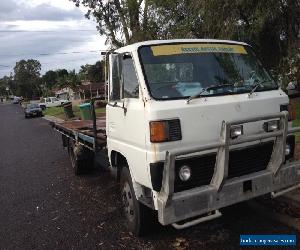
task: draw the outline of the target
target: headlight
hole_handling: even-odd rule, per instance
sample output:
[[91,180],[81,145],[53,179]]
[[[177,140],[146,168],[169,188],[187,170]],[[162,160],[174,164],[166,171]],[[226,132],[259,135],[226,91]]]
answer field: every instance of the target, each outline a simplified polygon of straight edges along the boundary
[[166,142],[173,141],[181,140],[182,138],[180,120],[178,119],[174,119],[170,120],[150,121],[149,125],[150,127],[150,141],[154,143]]
[[241,135],[243,135],[243,127],[242,125],[238,125],[236,126],[232,126],[230,132],[230,136],[232,139],[236,138]]
[[278,130],[279,130],[279,120],[273,120],[271,121],[265,122],[263,126],[263,129],[267,132],[272,132]]
[[288,144],[286,144],[285,153],[285,155],[289,155],[291,152],[291,146]]
[[293,158],[294,157],[295,145],[295,135],[291,135],[287,136],[286,142],[285,155],[285,159],[288,160]]
[[188,181],[191,177],[191,168],[189,166],[186,165],[182,166],[179,170],[179,178],[183,181]]

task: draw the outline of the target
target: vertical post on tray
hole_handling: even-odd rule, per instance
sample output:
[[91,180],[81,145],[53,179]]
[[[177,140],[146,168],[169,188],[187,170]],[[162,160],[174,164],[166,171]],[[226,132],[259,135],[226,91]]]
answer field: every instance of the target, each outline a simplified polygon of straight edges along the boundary
[[101,55],[104,56],[104,84],[105,82],[104,89],[104,98],[106,102],[107,100],[108,82],[109,75],[108,71],[109,69],[108,65],[108,61],[109,51],[103,51],[102,50]]
[[91,98],[91,107],[93,122],[93,128],[94,144],[94,148],[95,154],[98,150],[97,139],[97,128],[96,119],[95,104],[95,99],[93,98]]

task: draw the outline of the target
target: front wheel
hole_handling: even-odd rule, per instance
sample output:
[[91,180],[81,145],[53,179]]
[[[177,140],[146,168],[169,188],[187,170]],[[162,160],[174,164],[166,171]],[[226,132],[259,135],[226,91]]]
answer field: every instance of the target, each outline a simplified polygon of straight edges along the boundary
[[122,169],[120,183],[120,189],[122,201],[123,209],[125,215],[127,220],[127,226],[129,230],[137,236],[141,236],[145,235],[149,231],[153,224],[153,212],[147,207],[141,203],[136,199],[135,193],[133,187],[131,176],[128,167],[123,167]]

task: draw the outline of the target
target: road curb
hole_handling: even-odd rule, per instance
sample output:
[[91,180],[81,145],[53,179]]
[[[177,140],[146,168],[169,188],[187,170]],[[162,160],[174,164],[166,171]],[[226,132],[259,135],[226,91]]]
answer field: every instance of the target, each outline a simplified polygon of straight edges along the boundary
[[252,209],[267,218],[272,220],[277,221],[283,224],[293,228],[297,230],[298,231],[300,231],[300,218],[297,218],[293,217],[283,214],[278,213],[273,211],[269,208],[261,204],[257,201],[251,200],[253,201],[249,201],[248,204]]

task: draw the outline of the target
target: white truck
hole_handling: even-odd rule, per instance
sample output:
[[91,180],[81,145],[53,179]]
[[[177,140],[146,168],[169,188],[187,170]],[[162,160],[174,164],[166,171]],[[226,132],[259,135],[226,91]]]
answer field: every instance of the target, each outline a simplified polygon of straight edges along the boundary
[[55,97],[44,97],[46,98],[42,98],[41,104],[40,102],[39,105],[43,110],[50,107],[56,107],[60,106],[69,100],[61,100]]
[[72,120],[61,123],[52,123],[53,128],[62,134],[63,144],[67,148],[76,174],[82,173],[96,162],[107,167],[116,175],[116,179],[120,184],[120,192],[129,230],[138,235],[145,233],[153,219],[153,214],[162,225],[170,224],[179,230],[221,216],[220,208],[264,195],[277,196],[299,187],[300,179],[300,162],[293,159],[295,144],[295,132],[300,131],[300,127],[292,128],[288,124],[293,117],[290,111],[289,98],[278,86],[261,64],[248,44],[233,41],[193,39],[189,40],[174,40],[148,41],[125,46],[109,54],[108,87],[108,104],[106,108],[106,117],[96,120],[92,99],[93,121]]

